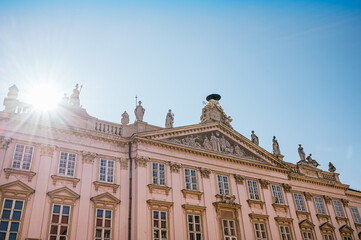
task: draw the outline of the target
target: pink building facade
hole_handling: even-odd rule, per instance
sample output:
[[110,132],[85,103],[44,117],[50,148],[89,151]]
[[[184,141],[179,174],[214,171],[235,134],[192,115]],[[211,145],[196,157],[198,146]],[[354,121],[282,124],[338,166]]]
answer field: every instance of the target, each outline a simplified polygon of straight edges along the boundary
[[0,239],[57,240],[117,239],[160,240],[170,239],[179,240],[217,239],[228,240],[268,240],[298,239],[307,240],[360,239],[361,225],[361,193],[340,182],[333,166],[327,172],[317,168],[317,162],[305,156],[302,147],[299,148],[300,160],[295,164],[284,161],[275,138],[273,144],[273,154],[258,146],[258,138],[254,134],[251,140],[236,132],[230,124],[231,120],[223,111],[216,95],[211,96],[207,105],[202,109],[201,123],[182,127],[173,127],[173,114],[168,113],[165,128],[150,125],[143,121],[144,110],[140,102],[135,110],[136,122],[129,125],[129,115],[123,114],[122,124],[104,121],[88,115],[84,108],[80,107],[78,90],[74,88],[74,93],[53,111],[38,113],[29,105],[18,101],[18,89],[13,85],[4,100],[4,109],[0,115]]

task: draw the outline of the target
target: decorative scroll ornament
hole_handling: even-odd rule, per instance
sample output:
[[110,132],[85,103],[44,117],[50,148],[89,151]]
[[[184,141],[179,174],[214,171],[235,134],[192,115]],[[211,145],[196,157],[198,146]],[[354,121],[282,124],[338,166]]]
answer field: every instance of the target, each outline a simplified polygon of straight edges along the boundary
[[231,204],[235,204],[235,199],[236,199],[235,195],[231,195],[223,194],[224,195],[220,195],[221,199],[221,202]]
[[173,162],[169,162],[170,170],[172,172],[179,173],[181,166],[181,164]]
[[349,201],[350,200],[345,199],[341,199],[341,201],[345,207],[348,207]]
[[245,179],[244,177],[240,175],[234,174],[234,177],[237,184],[243,184]]
[[209,178],[211,171],[210,169],[203,168],[199,168],[200,173],[202,178]]
[[219,103],[219,101],[215,99],[210,99],[208,103],[202,110],[202,114],[200,118],[201,122],[202,123],[217,122],[221,122],[227,125],[227,126],[231,127],[230,122],[232,121],[231,117],[226,115],[223,110]]
[[265,189],[268,188],[269,182],[267,180],[259,179],[259,184],[260,182],[261,187]]
[[94,160],[97,156],[97,154],[96,153],[86,152],[82,152],[82,159],[83,163],[86,163],[93,164]]
[[285,192],[291,192],[292,187],[290,186],[292,185],[286,184],[282,184],[283,187]]
[[122,169],[128,169],[128,165],[129,161],[130,160],[121,158],[119,160],[121,170]]
[[304,197],[305,195],[306,200],[312,200],[313,195],[312,194],[308,192],[304,192]]
[[329,204],[330,204],[332,199],[331,198],[331,197],[324,195],[323,197],[326,203]]
[[40,149],[41,155],[46,156],[52,157],[53,155],[53,153],[55,149],[55,147],[51,145],[41,145]]
[[136,156],[134,159],[135,161],[136,167],[147,167],[147,163],[150,161],[149,157],[140,156]]

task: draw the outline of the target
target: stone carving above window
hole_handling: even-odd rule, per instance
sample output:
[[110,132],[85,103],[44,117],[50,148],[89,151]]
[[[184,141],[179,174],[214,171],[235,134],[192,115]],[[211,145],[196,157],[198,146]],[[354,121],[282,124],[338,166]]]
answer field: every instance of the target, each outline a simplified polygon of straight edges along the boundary
[[257,161],[264,163],[266,162],[262,160],[254,154],[229,138],[217,131],[211,131],[213,132],[208,132],[194,135],[190,135],[174,138],[161,140],[163,141],[186,146],[223,154],[229,155],[245,159]]

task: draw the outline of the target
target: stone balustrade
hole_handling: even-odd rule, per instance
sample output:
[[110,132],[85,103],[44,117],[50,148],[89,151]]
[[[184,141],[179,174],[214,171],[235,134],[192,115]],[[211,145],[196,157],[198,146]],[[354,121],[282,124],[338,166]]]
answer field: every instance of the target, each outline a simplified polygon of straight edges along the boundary
[[122,136],[122,125],[118,124],[116,124],[104,121],[99,121],[99,120],[95,122],[95,131],[109,134],[118,136]]

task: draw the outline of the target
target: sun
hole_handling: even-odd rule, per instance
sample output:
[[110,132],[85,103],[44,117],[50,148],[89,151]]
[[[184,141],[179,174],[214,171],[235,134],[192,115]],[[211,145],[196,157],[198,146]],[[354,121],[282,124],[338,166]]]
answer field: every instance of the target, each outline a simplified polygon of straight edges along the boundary
[[50,110],[56,107],[61,100],[61,94],[59,94],[59,89],[57,89],[54,85],[50,84],[40,84],[34,86],[30,89],[29,94],[29,103],[33,105],[37,110],[41,110],[43,111]]

